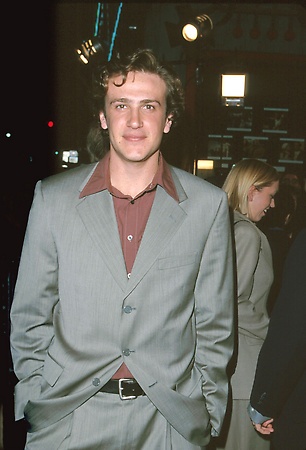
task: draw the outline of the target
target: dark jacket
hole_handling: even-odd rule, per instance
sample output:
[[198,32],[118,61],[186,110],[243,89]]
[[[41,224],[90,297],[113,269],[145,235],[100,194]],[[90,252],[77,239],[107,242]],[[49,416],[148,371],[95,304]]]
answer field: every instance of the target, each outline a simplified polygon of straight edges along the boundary
[[275,432],[271,435],[275,449],[306,450],[306,444],[306,228],[304,228],[295,239],[289,251],[285,264],[281,289],[273,310],[267,336],[260,353],[250,401],[252,406],[263,415],[275,418],[274,424]]

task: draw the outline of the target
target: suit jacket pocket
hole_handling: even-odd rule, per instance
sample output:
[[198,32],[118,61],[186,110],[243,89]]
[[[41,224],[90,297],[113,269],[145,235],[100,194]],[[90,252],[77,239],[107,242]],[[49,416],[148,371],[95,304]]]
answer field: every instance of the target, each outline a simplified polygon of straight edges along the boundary
[[56,383],[64,370],[62,366],[60,365],[48,354],[45,361],[43,372],[43,376],[44,380],[48,383],[49,386],[53,387]]
[[176,391],[183,395],[187,396],[187,397],[205,401],[202,392],[202,376],[200,372],[195,365],[190,373],[181,381],[176,385]]
[[192,254],[178,255],[178,256],[159,259],[158,264],[158,268],[161,270],[169,269],[188,265],[193,264],[194,264],[197,259],[197,255],[198,254],[194,253]]

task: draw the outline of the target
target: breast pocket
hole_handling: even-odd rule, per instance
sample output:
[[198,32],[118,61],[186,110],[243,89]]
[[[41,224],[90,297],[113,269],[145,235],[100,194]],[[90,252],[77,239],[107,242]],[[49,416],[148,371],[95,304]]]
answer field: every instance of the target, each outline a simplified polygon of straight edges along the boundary
[[158,266],[160,283],[160,287],[165,297],[178,298],[185,296],[186,299],[190,297],[193,293],[199,269],[198,255],[195,253],[191,254],[180,255],[172,257],[160,259],[158,262]]
[[160,259],[158,262],[158,268],[161,270],[172,269],[190,265],[194,264],[197,260],[197,254],[195,253],[193,254],[181,255]]

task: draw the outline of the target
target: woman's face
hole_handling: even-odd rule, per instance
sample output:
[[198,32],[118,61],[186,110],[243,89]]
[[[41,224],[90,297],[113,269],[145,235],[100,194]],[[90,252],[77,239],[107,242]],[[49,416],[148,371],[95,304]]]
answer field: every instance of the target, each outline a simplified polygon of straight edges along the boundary
[[266,214],[268,209],[275,207],[274,197],[279,187],[279,182],[275,180],[271,185],[262,188],[258,188],[253,185],[250,187],[248,195],[248,217],[251,221],[256,222],[260,221]]

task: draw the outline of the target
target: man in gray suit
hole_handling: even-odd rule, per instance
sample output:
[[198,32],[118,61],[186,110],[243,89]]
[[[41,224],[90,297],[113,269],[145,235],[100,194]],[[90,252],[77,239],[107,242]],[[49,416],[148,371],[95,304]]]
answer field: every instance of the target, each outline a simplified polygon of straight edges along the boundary
[[14,369],[19,381],[15,388],[15,420],[26,419],[28,426],[26,450],[91,450],[95,449],[118,450],[181,450],[206,448],[211,436],[219,435],[228,401],[227,367],[233,352],[233,273],[232,246],[227,197],[221,189],[191,174],[167,164],[160,151],[162,138],[179,118],[184,102],[182,85],[176,74],[157,60],[150,50],[139,50],[126,59],[113,59],[103,67],[94,88],[99,125],[110,141],[108,151],[100,161],[51,176],[37,183],[27,226],[11,312],[11,345]]

